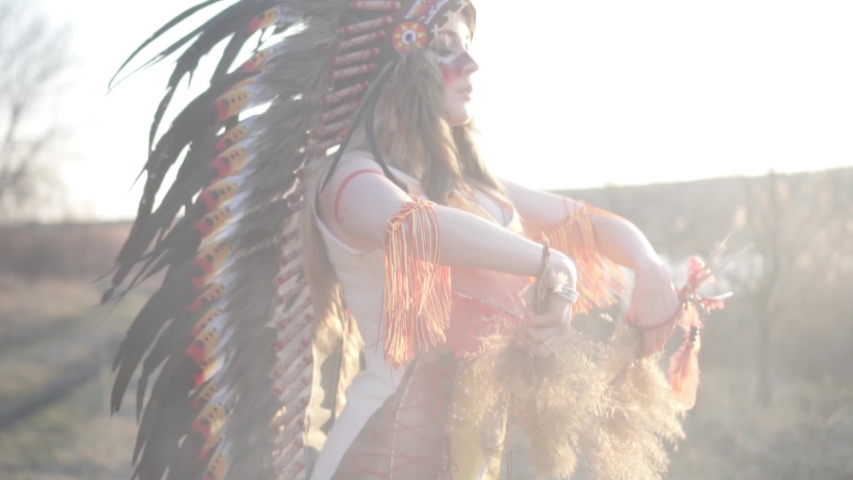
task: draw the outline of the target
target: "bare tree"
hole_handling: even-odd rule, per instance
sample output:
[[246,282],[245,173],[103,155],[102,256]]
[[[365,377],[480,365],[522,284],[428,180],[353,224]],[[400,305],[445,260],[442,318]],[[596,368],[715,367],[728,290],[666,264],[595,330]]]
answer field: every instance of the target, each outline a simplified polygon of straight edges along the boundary
[[65,77],[70,64],[68,47],[69,31],[52,25],[46,14],[31,0],[0,0],[0,212],[9,213],[10,209],[33,203],[40,199],[44,184],[51,181],[53,169],[48,164],[50,151],[64,136],[64,130],[58,120],[58,99],[64,88]]
[[849,240],[853,229],[853,207],[849,193],[851,170],[839,170],[794,176],[783,176],[771,171],[765,178],[743,180],[746,220],[741,235],[753,244],[761,259],[759,270],[736,284],[736,290],[746,294],[757,323],[758,332],[756,349],[757,385],[757,401],[765,406],[772,401],[772,366],[771,355],[772,332],[781,328],[777,323],[785,317],[808,319],[816,315],[831,316],[836,314],[827,296],[840,287],[831,284],[833,279],[845,275],[853,257],[853,246]]

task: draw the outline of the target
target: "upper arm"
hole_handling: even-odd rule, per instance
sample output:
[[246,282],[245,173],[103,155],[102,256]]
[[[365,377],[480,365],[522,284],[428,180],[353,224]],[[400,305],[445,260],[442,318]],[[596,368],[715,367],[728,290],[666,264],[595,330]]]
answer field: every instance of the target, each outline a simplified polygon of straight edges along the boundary
[[525,187],[506,180],[502,180],[509,198],[520,215],[528,233],[533,236],[537,236],[542,232],[559,223],[573,213],[578,206],[577,202],[566,197],[552,193]]
[[386,177],[379,166],[372,158],[361,152],[352,152],[345,155],[319,196],[318,201],[319,215],[329,229],[346,242],[361,248],[380,248],[384,241],[386,227],[392,216],[400,210],[405,202],[412,200],[410,196]]

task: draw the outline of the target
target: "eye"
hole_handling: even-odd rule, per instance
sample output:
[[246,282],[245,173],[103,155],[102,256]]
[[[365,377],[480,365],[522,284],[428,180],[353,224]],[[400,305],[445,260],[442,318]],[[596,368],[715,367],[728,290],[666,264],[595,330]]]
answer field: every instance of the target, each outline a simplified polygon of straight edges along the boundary
[[438,56],[443,57],[447,57],[452,56],[455,52],[452,44],[450,40],[445,36],[441,36],[434,41],[431,48]]

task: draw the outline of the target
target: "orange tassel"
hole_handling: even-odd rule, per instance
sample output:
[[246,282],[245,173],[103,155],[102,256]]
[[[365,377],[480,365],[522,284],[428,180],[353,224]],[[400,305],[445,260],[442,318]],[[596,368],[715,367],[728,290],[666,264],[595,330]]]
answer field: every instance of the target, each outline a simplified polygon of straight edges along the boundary
[[543,232],[543,237],[549,241],[551,247],[569,256],[576,263],[579,274],[577,285],[580,297],[572,310],[577,314],[583,314],[596,307],[607,307],[617,302],[617,296],[624,292],[626,283],[619,267],[600,253],[594,234],[591,221],[591,215],[606,216],[616,215],[580,202],[580,207],[560,223]]
[[445,330],[450,326],[451,298],[450,268],[439,264],[439,230],[432,204],[418,200],[404,205],[403,209],[392,217],[387,227],[386,238],[385,283],[383,308],[385,347],[385,358],[394,367],[404,366],[418,353],[441,344],[445,342]]
[[684,343],[676,353],[670,359],[669,375],[672,388],[679,402],[689,411],[695,404],[699,383],[699,374],[698,355],[701,345],[698,325],[690,328],[689,333]]

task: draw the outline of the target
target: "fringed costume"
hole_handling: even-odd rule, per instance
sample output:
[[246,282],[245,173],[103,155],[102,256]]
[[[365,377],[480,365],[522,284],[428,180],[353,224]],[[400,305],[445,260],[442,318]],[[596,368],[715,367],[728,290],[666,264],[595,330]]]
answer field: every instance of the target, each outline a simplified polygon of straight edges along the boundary
[[[150,153],[144,169],[145,188],[131,232],[118,257],[111,284],[102,301],[159,273],[164,282],[135,318],[116,357],[111,409],[118,410],[132,376],[140,370],[136,401],[139,429],[133,456],[138,479],[403,479],[412,480],[513,478],[506,432],[519,431],[530,439],[530,467],[538,477],[572,475],[580,457],[599,478],[655,478],[667,468],[666,442],[680,438],[680,407],[655,359],[639,359],[640,334],[625,325],[605,344],[574,332],[552,342],[552,355],[533,358],[511,339],[531,299],[524,295],[545,281],[473,269],[450,268],[437,264],[440,234],[431,203],[414,179],[384,163],[371,135],[375,107],[389,74],[402,57],[428,46],[443,21],[469,3],[461,0],[239,0],[152,58],[148,66],[182,49],[150,130]],[[405,187],[413,197],[388,224],[385,250],[359,251],[341,242],[315,215],[316,188],[305,177],[316,164],[337,164],[354,132],[363,128],[372,153],[386,175]],[[580,270],[578,313],[613,302],[623,290],[617,268],[599,253],[588,217],[607,214],[588,205],[545,233],[551,246],[573,257]],[[216,45],[225,40],[225,49],[206,91],[186,105],[162,134],[158,130],[178,86]],[[319,243],[338,280],[325,311],[316,311],[303,246]],[[122,69],[151,42],[218,0],[207,0],[174,18],[137,49]],[[456,198],[447,204],[485,216],[482,198]],[[507,228],[523,234],[523,221],[512,208]],[[177,178],[167,189],[162,184],[167,173],[178,162]],[[251,40],[258,45],[245,63],[236,62]],[[681,356],[693,358],[692,342]]]

